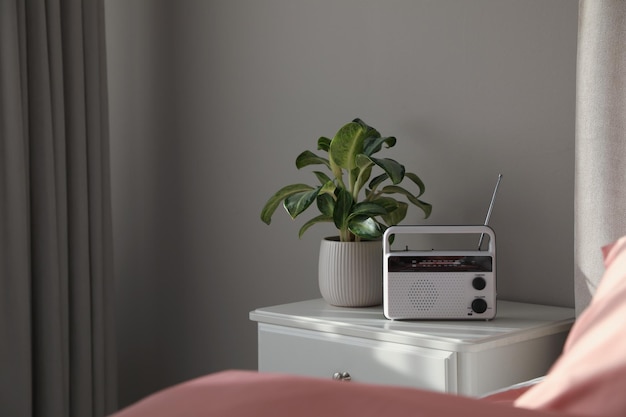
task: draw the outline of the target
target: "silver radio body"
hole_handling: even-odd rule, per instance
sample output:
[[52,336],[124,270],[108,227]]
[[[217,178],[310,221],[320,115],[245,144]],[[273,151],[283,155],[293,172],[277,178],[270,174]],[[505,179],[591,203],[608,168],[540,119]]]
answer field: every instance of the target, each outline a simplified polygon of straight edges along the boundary
[[[387,229],[383,238],[383,260],[384,264],[383,289],[383,306],[385,318],[395,320],[435,319],[458,320],[490,320],[496,316],[496,267],[495,234],[489,226],[394,226]],[[489,236],[488,248],[484,250],[457,251],[413,250],[391,251],[389,237],[402,233],[437,234],[441,233],[458,234],[480,234]]]

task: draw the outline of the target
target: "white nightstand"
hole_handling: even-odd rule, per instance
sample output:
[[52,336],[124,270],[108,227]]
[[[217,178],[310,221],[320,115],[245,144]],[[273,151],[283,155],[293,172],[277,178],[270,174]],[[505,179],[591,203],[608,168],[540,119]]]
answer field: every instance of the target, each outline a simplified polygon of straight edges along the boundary
[[407,386],[471,396],[477,396],[545,374],[560,353],[567,334],[574,321],[574,309],[503,301],[498,301],[496,318],[491,321],[391,321],[384,318],[381,306],[368,308],[344,308],[331,306],[321,299],[306,301],[258,309],[250,313],[250,319],[258,322],[259,371],[288,373],[319,377],[342,378],[371,383]]

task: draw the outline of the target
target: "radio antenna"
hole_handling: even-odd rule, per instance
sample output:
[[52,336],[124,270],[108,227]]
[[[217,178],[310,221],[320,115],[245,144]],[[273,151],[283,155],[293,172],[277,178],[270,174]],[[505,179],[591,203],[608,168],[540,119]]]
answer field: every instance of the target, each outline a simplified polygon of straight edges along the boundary
[[[484,224],[484,226],[487,226],[492,212],[495,201],[496,196],[498,189],[500,183],[502,178],[502,174],[499,174],[498,177],[493,193],[487,213]],[[484,233],[481,233],[481,234],[478,246],[478,250],[481,250],[481,248],[483,241],[484,237]]]

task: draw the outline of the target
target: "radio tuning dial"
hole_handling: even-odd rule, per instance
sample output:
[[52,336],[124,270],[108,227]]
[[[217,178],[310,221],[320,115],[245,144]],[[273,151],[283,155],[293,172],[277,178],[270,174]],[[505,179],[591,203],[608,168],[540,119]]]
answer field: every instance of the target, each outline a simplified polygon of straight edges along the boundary
[[472,310],[476,313],[480,314],[484,313],[487,309],[487,302],[483,299],[478,298],[474,300],[471,305]]
[[479,290],[483,290],[486,286],[486,280],[482,277],[475,277],[472,282],[472,285],[474,289]]

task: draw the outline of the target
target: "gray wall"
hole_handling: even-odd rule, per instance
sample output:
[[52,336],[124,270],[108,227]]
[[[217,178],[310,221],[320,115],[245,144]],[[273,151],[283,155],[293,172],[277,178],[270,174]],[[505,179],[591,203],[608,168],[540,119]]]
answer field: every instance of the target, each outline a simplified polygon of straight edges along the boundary
[[[293,222],[280,210],[269,227],[260,221],[259,212],[266,199],[283,184],[313,180],[310,172],[296,172],[293,159],[304,149],[314,150],[318,136],[331,136],[343,124],[357,116],[400,141],[388,156],[397,158],[427,183],[425,198],[435,206],[428,224],[482,223],[498,172],[505,175],[491,223],[497,234],[499,263],[498,282],[500,298],[573,307],[573,202],[575,83],[578,2],[571,0],[391,0],[387,1],[343,0],[218,0],[212,1],[106,0],[117,283],[120,400],[123,405],[155,390],[191,377],[225,368],[256,368],[256,330],[247,313],[257,307],[318,297],[316,276],[319,239],[335,233],[328,225],[312,229],[300,241],[296,235],[302,221]],[[416,209],[406,223],[424,223]]]

